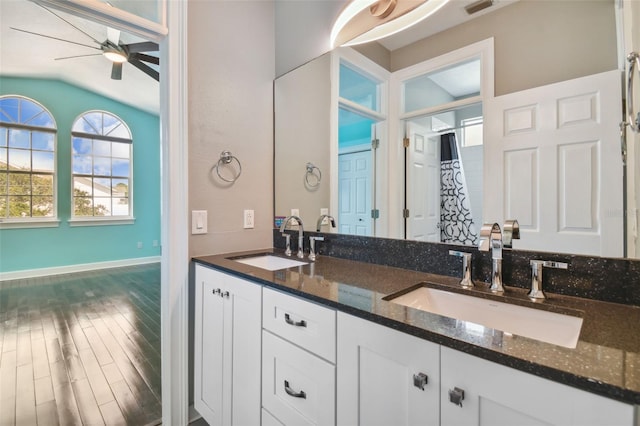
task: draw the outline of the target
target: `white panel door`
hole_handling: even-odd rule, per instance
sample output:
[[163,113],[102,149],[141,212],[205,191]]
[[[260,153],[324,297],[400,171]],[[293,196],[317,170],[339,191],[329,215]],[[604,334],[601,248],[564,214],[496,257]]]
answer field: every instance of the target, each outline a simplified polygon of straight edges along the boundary
[[[438,345],[362,319],[338,312],[337,367],[337,424],[370,426],[435,425],[439,425],[440,397],[439,362],[440,350]],[[428,377],[427,383],[421,387],[414,385],[414,376],[418,376],[422,373]]]
[[568,252],[589,255],[618,257],[623,255],[623,180],[619,130],[618,125],[621,115],[620,74],[617,70],[536,88],[491,99],[485,105],[485,198],[483,215],[485,221],[502,223],[508,219],[518,219],[522,238],[515,243],[516,248],[545,251]]
[[429,131],[411,121],[409,125],[410,144],[408,149],[407,168],[407,207],[409,211],[409,218],[407,222],[407,239],[414,240],[436,242],[440,242],[440,233],[438,225],[440,220],[440,136]]
[[364,236],[371,236],[372,223],[371,212],[371,150],[339,155],[339,210],[338,225],[340,233]]

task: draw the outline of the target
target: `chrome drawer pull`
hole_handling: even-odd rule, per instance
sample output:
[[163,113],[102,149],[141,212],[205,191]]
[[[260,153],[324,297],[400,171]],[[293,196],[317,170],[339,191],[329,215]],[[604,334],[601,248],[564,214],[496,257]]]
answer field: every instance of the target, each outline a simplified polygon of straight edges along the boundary
[[296,392],[289,387],[289,383],[286,379],[284,382],[284,388],[287,394],[293,397],[299,398],[306,399],[306,394],[304,391]]
[[302,327],[306,327],[306,325],[307,325],[305,320],[300,320],[302,321],[295,322],[291,319],[289,314],[287,313],[286,312],[284,317],[286,323],[295,326]]

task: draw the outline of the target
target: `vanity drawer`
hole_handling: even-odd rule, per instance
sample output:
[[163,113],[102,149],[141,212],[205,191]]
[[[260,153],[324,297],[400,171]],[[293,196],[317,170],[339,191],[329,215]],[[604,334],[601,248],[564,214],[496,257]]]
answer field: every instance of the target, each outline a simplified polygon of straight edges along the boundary
[[335,311],[321,306],[268,288],[264,288],[263,295],[263,328],[297,345],[302,347],[335,364],[336,352],[336,315]]
[[330,425],[335,424],[335,366],[276,336],[267,331],[263,331],[262,403],[265,410],[272,414],[278,421],[285,425]]

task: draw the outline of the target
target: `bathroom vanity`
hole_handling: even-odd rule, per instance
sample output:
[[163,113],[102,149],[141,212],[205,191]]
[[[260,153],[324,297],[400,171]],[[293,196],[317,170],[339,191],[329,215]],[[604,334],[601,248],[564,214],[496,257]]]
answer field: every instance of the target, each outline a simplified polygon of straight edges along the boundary
[[[315,262],[286,267],[287,258],[280,249],[195,257],[195,407],[210,424],[363,424],[506,424],[621,425],[637,426],[640,401],[640,336],[630,331],[640,323],[640,307],[548,293],[546,301],[531,302],[525,289],[507,286],[503,296],[490,293],[487,284],[476,282],[476,289],[461,289],[458,278],[320,255]],[[526,337],[507,331],[514,319],[491,327],[409,306],[392,299],[418,284],[451,295],[458,304],[461,296],[546,312],[581,320],[576,342],[545,343],[540,336]],[[270,252],[286,263],[273,266],[259,266],[238,260],[261,257]]]

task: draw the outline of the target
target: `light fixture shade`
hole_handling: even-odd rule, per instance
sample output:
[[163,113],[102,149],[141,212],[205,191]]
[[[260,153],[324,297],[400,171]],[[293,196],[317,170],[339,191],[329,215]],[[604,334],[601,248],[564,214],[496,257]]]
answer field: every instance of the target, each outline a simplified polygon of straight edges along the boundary
[[103,51],[103,55],[108,59],[113,62],[118,63],[123,63],[127,61],[127,57],[125,53],[121,51],[114,49],[107,49]]
[[[345,7],[338,17],[331,32],[331,47],[356,45],[384,38],[403,30],[427,18],[444,6],[449,0],[398,0],[389,6],[389,0],[354,0]],[[383,16],[375,16],[375,10],[382,2],[386,12]]]

